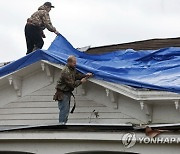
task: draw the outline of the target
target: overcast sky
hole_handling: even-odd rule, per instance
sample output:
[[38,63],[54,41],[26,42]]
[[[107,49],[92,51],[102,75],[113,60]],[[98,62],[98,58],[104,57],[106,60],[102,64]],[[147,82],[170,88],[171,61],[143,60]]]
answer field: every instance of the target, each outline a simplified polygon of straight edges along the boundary
[[[75,47],[81,47],[89,45],[93,46],[97,46],[121,43],[154,38],[180,37],[180,0],[49,0],[56,6],[50,13],[51,19],[53,24],[61,34],[65,36],[72,44]],[[25,55],[26,51],[26,44],[24,34],[24,28],[27,18],[31,16],[32,13],[36,11],[38,7],[46,1],[44,0],[5,0],[1,1],[0,8],[0,62],[10,61],[15,60]],[[55,34],[45,30],[46,37],[43,49],[47,49],[50,44],[55,38]]]

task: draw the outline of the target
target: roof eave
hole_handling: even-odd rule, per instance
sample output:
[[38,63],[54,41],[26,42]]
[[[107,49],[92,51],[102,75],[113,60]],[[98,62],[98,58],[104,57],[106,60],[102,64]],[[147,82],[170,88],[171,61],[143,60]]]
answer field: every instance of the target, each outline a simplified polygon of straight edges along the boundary
[[[143,101],[150,100],[179,100],[180,98],[180,94],[178,94],[170,92],[163,91],[147,90],[143,89],[139,90],[139,89],[124,85],[117,84],[105,81],[99,80],[92,78],[93,79],[89,79],[89,81],[103,87],[113,91],[120,94],[124,95],[132,99],[140,101],[143,100]],[[7,83],[8,83],[9,79],[10,76],[18,74],[18,72],[22,71],[28,68],[32,67],[33,70],[35,65],[33,64],[9,74],[2,77],[0,77],[0,84]],[[40,61],[36,63],[34,63],[38,65],[37,66],[41,68],[42,66],[42,64],[44,64],[52,66],[58,69],[63,69],[64,66],[62,65],[49,62],[49,61],[42,60]]]

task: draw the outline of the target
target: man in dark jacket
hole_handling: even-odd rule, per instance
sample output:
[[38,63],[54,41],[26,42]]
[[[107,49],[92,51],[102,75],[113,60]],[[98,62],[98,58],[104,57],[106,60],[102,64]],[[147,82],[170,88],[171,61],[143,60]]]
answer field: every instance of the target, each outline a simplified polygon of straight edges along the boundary
[[67,61],[67,65],[64,67],[62,71],[59,79],[57,83],[56,90],[57,90],[55,95],[54,96],[54,100],[57,100],[58,102],[58,106],[60,111],[59,114],[59,123],[63,123],[64,124],[67,122],[70,108],[70,101],[73,89],[86,82],[88,78],[92,76],[92,73],[88,73],[85,75],[78,72],[77,73],[76,66],[76,59],[74,56],[70,56]]
[[53,32],[58,35],[59,33],[56,29],[52,24],[50,18],[49,13],[52,7],[53,9],[54,7],[50,2],[46,2],[45,4],[38,8],[38,9],[31,17],[27,19],[27,23],[25,27],[25,34],[27,46],[27,54],[31,53],[31,52],[42,48],[44,43],[43,38],[45,38],[43,31],[46,27],[49,31]]

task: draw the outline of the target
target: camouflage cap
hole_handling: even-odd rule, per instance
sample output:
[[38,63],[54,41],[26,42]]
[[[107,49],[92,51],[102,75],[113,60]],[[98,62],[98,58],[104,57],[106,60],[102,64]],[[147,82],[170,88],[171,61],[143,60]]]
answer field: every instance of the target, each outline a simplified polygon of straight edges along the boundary
[[49,7],[54,8],[54,6],[52,6],[51,2],[45,2],[44,5]]

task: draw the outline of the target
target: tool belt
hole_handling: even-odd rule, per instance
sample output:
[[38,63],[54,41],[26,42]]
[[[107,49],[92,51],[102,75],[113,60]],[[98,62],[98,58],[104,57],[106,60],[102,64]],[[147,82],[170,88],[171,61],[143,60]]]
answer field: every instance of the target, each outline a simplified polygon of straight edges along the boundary
[[[53,100],[58,101],[62,101],[63,99],[64,93],[70,93],[71,95],[71,97],[72,95],[74,99],[74,103],[73,108],[72,108],[70,113],[73,113],[76,107],[76,102],[74,94],[73,95],[72,91],[61,91],[60,89],[56,89],[56,92],[54,96],[53,95]],[[70,102],[69,101],[69,103],[70,103]]]

